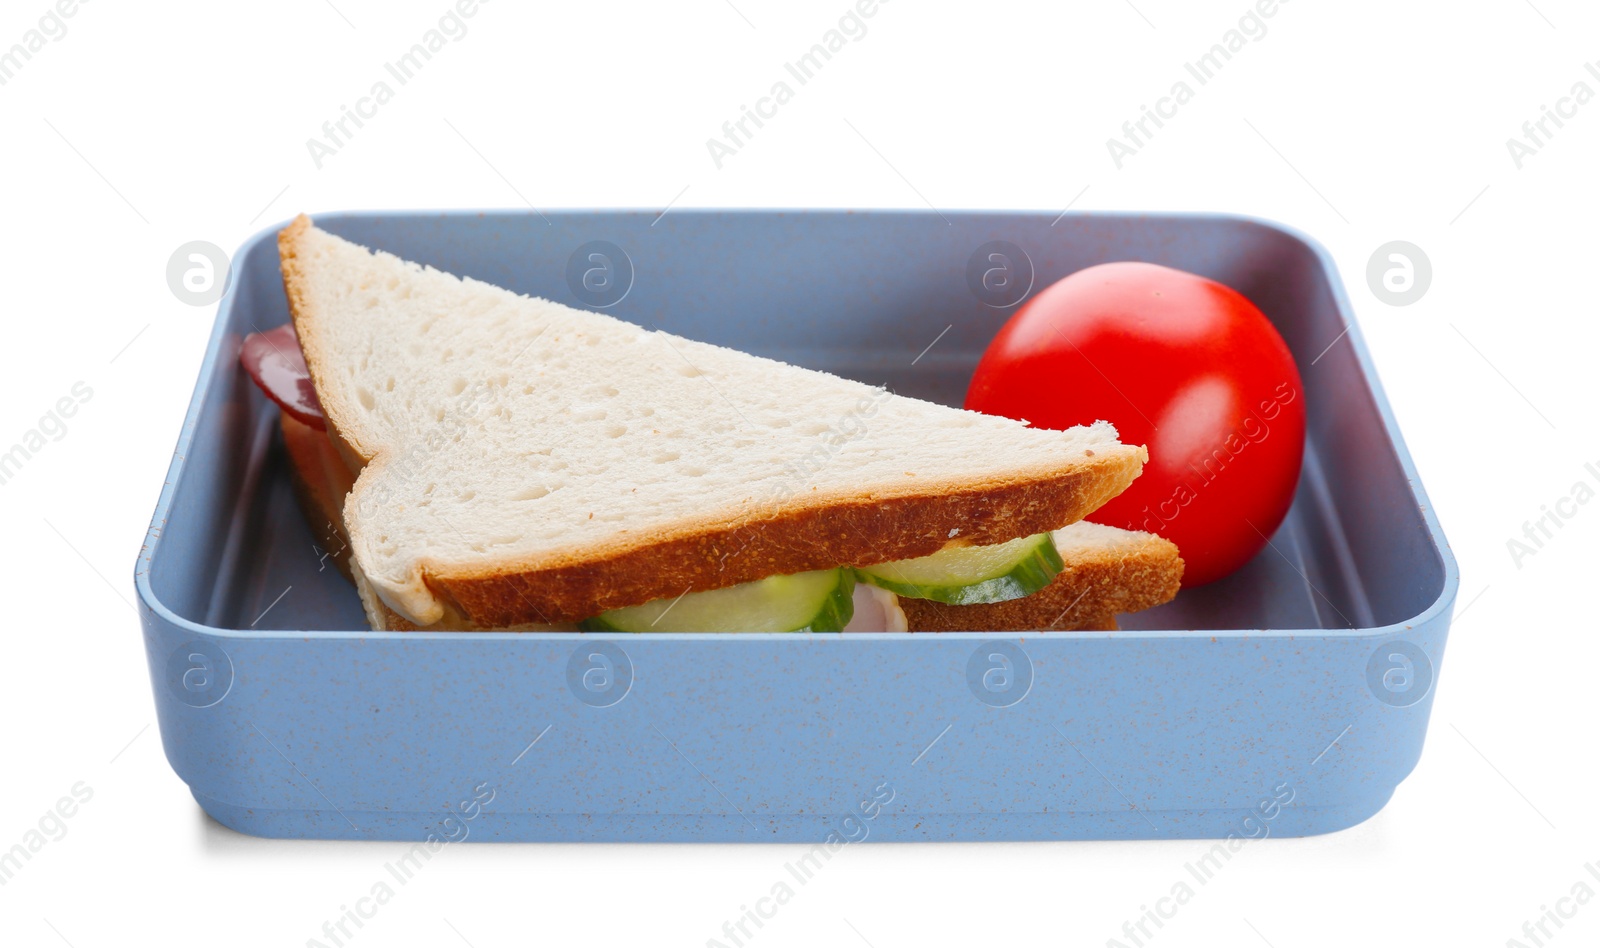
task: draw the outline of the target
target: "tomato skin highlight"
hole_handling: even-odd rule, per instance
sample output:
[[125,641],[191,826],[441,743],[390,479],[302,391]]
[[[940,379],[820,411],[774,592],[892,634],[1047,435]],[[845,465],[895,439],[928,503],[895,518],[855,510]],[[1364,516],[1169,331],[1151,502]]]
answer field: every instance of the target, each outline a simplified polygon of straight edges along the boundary
[[1102,419],[1114,423],[1124,443],[1147,445],[1150,457],[1141,476],[1122,494],[1086,518],[1107,525],[1156,533],[1176,543],[1185,561],[1184,588],[1199,586],[1232,573],[1260,551],[1288,513],[1302,466],[1305,434],[1304,396],[1300,375],[1285,341],[1257,307],[1233,289],[1197,275],[1149,263],[1123,262],[1094,266],[1065,277],[1029,300],[1003,327],[983,355],[967,393],[965,408],[1025,420],[1037,427],[1061,429]]

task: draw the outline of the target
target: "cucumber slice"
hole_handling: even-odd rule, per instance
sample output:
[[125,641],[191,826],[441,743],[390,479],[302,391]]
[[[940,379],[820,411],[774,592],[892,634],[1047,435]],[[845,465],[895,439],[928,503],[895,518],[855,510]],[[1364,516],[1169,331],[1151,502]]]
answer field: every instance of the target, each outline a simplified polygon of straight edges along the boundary
[[855,572],[861,580],[907,597],[925,599],[956,605],[969,605],[1000,602],[1027,596],[1047,586],[1063,568],[1063,562],[1048,532],[993,545],[949,547],[927,556],[856,568]]
[[775,576],[726,588],[686,594],[676,599],[660,599],[638,606],[611,610],[578,623],[583,631],[662,632],[840,632],[853,616],[854,575],[849,569],[841,568]]

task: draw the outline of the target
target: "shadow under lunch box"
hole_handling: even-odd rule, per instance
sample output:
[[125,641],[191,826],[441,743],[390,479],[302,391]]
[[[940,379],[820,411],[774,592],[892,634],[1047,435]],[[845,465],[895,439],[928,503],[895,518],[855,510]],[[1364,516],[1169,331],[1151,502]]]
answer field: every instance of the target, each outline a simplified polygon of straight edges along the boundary
[[1457,587],[1457,570],[1385,400],[1330,256],[1306,237],[1272,224],[1233,216],[884,211],[612,211],[351,213],[317,217],[327,231],[444,271],[956,406],[986,345],[1024,297],[1085,266],[1137,259],[1189,270],[1237,288],[1281,330],[1302,372],[1308,425],[1304,469],[1292,511],[1265,550],[1235,575],[1123,620],[1121,632],[878,634],[405,633],[369,631],[355,592],[316,543],[294,500],[274,407],[239,368],[241,338],[288,320],[273,231],[241,247],[135,577],[163,748],[207,814],[255,836],[340,839],[731,841],[982,840],[1295,836],[1340,830],[1375,815],[1419,759]]

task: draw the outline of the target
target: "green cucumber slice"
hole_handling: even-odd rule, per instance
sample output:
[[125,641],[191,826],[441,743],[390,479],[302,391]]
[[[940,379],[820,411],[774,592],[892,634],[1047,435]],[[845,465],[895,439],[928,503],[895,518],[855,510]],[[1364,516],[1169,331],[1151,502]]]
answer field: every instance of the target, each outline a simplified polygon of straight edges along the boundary
[[676,599],[664,598],[637,606],[611,610],[578,623],[583,631],[736,633],[740,632],[840,632],[853,616],[854,575],[849,569],[841,568],[775,576],[726,588],[684,594]]
[[994,545],[948,547],[928,556],[856,568],[855,572],[861,580],[907,597],[925,599],[956,605],[969,605],[1000,602],[1027,596],[1047,586],[1064,567],[1050,533],[1046,532]]

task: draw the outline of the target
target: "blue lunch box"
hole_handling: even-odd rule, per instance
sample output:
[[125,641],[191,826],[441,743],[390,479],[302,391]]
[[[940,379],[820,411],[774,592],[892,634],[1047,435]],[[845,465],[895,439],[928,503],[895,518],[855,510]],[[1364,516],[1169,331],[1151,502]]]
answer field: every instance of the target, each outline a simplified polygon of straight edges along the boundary
[[375,632],[296,508],[277,426],[277,413],[238,366],[242,337],[288,320],[273,230],[242,246],[134,577],[163,744],[170,763],[208,814],[238,831],[269,837],[424,840],[822,841],[1080,839],[1310,835],[1352,826],[1376,813],[1419,759],[1458,582],[1456,567],[1389,410],[1330,257],[1309,239],[1273,224],[1231,216],[883,211],[611,211],[358,213],[319,216],[323,229],[443,270],[956,406],[986,344],[1029,291],[1106,260],[1147,260],[1202,274],[1238,289],[1270,316],[1295,354],[1304,379],[1308,442],[1295,504],[1268,548],[1235,575],[1123,620],[1122,632],[763,635]]

